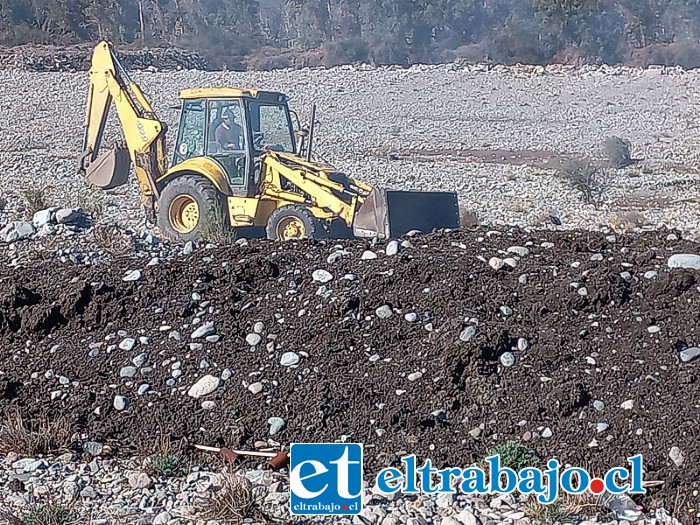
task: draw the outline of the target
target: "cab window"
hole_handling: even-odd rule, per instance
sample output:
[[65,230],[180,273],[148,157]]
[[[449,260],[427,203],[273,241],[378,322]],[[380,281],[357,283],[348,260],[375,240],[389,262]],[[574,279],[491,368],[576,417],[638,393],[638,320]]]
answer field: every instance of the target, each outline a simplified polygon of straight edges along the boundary
[[291,125],[286,108],[287,107],[281,105],[263,104],[252,101],[250,109],[251,115],[251,128],[253,132],[254,149],[260,151],[266,146],[274,150],[289,152],[294,152],[294,145]]
[[178,135],[178,142],[175,149],[176,162],[180,162],[191,157],[201,156],[204,155],[204,150],[205,110],[205,105],[203,101],[199,100],[188,100],[183,103],[180,125]]

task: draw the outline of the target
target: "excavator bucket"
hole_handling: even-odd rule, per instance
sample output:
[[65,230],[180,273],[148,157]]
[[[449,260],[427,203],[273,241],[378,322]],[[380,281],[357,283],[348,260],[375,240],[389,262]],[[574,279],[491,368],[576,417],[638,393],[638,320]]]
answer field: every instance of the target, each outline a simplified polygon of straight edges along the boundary
[[114,148],[101,154],[92,162],[86,167],[85,172],[87,179],[94,185],[105,190],[119,187],[127,182],[130,170],[131,160],[127,149],[120,147],[114,147]]
[[356,237],[377,237],[381,239],[397,238],[413,230],[417,230],[423,233],[429,233],[435,229],[459,227],[459,214],[457,193],[451,192],[432,192],[398,191],[379,189],[374,189],[357,211],[353,223],[353,232]]

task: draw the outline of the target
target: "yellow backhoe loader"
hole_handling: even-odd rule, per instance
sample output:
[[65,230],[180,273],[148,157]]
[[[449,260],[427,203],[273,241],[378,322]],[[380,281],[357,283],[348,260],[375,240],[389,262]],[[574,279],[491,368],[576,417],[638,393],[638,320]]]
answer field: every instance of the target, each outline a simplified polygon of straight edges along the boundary
[[[176,241],[199,240],[214,228],[230,230],[243,237],[262,236],[277,240],[297,238],[359,237],[396,238],[412,230],[427,232],[441,228],[459,227],[457,195],[451,192],[392,191],[374,188],[311,158],[315,105],[310,129],[295,133],[287,96],[277,92],[249,89],[219,88],[187,89],[180,92],[181,112],[173,156],[169,166],[166,157],[166,124],[159,119],[142,91],[125,70],[110,43],[101,41],[93,51],[80,170],[94,186],[109,190],[127,183],[133,168],[148,217],[166,237]],[[109,150],[99,153],[111,104],[114,104],[125,139]]]

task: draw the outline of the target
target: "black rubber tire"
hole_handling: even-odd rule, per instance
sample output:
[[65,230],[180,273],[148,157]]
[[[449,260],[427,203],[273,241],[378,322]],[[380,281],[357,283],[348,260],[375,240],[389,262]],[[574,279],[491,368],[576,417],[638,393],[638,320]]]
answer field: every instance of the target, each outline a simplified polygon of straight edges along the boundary
[[302,221],[306,234],[304,238],[316,238],[322,229],[318,221],[305,207],[298,205],[286,205],[275,210],[268,219],[266,230],[267,238],[273,240],[284,240],[278,236],[277,231],[278,226],[282,220],[291,217],[295,217]]
[[[203,238],[202,226],[205,220],[209,218],[209,224],[213,224],[219,227],[226,227],[228,221],[225,214],[224,197],[210,181],[200,175],[193,174],[181,176],[167,183],[161,194],[157,212],[157,223],[160,230],[166,237],[174,241],[186,242],[191,241],[197,242]],[[169,212],[170,207],[176,198],[185,195],[195,200],[199,209],[199,221],[192,231],[185,233],[178,232],[170,221]]]

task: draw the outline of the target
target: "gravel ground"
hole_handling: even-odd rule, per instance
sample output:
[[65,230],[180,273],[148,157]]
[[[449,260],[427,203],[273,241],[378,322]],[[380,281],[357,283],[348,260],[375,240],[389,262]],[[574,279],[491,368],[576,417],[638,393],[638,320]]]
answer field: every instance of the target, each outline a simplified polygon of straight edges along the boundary
[[[233,85],[283,90],[305,117],[312,102],[318,103],[317,152],[342,169],[370,183],[397,188],[458,190],[463,208],[474,211],[486,228],[405,239],[400,246],[358,242],[275,245],[264,241],[239,242],[231,248],[172,246],[143,226],[135,184],[107,193],[90,189],[77,173],[87,75],[0,71],[0,167],[0,342],[0,409],[18,406],[24,415],[65,416],[80,429],[71,441],[75,452],[58,458],[10,453],[0,465],[0,504],[17,509],[56,493],[67,502],[77,494],[77,511],[94,524],[182,525],[193,520],[190,506],[215,480],[206,459],[191,453],[192,443],[275,448],[297,440],[339,439],[350,433],[373,449],[368,472],[390,465],[405,450],[445,466],[465,466],[483,457],[490,446],[512,438],[547,456],[601,470],[643,451],[649,477],[665,482],[640,501],[645,514],[621,515],[596,506],[595,518],[577,509],[574,517],[619,525],[634,521],[661,524],[690,523],[698,520],[697,404],[697,317],[698,269],[668,268],[672,254],[699,253],[695,123],[693,100],[700,73],[669,70],[664,74],[626,69],[498,68],[490,71],[448,65],[405,69],[340,68],[324,71],[138,73],[134,74],[175,136],[178,90],[199,85]],[[331,523],[510,525],[557,521],[515,501],[382,499],[368,491],[364,518]],[[629,139],[638,164],[609,172],[609,188],[600,210],[588,206],[541,161],[555,155],[600,156],[603,139],[613,134]],[[134,457],[151,452],[164,431],[192,464],[176,480],[136,479],[143,467]],[[285,517],[285,474],[266,477],[267,503]],[[45,188],[51,208],[36,215],[24,192]],[[113,450],[93,458],[80,453],[90,439]],[[217,388],[196,398],[192,387],[207,374]],[[494,163],[463,156],[489,149],[505,158]],[[510,156],[530,151],[532,166]],[[622,234],[629,229],[660,229],[656,232]],[[451,154],[429,156],[432,150],[452,150]],[[259,470],[245,474],[258,483]],[[510,230],[504,224],[535,228]]]
[[[170,139],[174,141],[179,90],[186,87],[231,85],[277,89],[288,93],[304,122],[313,101],[318,104],[317,152],[343,170],[370,183],[396,188],[458,190],[463,207],[475,211],[481,223],[544,226],[552,213],[560,217],[564,228],[587,228],[613,224],[619,227],[636,222],[651,227],[666,225],[696,233],[698,222],[698,203],[677,201],[699,198],[695,184],[700,150],[695,132],[699,118],[695,102],[700,73],[668,70],[662,75],[631,69],[496,68],[487,72],[474,67],[442,66],[417,66],[411,69],[343,67],[329,70],[285,70],[270,72],[203,72],[133,73],[171,130]],[[0,98],[4,117],[0,125],[0,163],[3,167],[0,191],[7,202],[0,223],[22,219],[22,190],[30,184],[51,188],[56,206],[101,205],[105,217],[127,227],[139,227],[140,210],[134,184],[107,195],[87,188],[75,169],[81,143],[85,95],[88,83],[85,73],[31,73],[0,70]],[[390,150],[459,149],[540,150],[575,156],[599,156],[603,140],[612,134],[631,140],[633,157],[645,160],[638,165],[609,173],[607,198],[599,211],[581,203],[580,194],[553,176],[552,171],[534,167],[474,162],[458,157],[394,160],[380,152]]]

